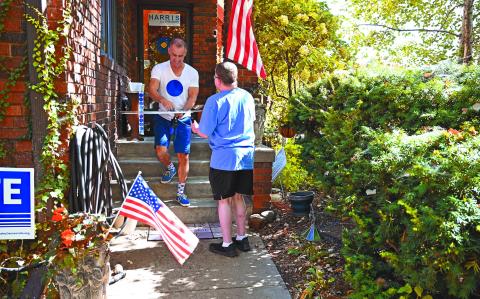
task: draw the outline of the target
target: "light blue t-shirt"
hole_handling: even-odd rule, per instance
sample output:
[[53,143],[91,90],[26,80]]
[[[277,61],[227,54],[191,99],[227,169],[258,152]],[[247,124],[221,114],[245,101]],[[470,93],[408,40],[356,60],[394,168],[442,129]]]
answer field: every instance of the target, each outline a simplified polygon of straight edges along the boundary
[[254,159],[254,141],[255,137],[254,132],[255,109],[254,100],[250,93],[240,88],[236,88],[226,91],[222,91],[209,97],[204,107],[199,127],[200,132],[208,136],[210,147],[213,150],[209,167],[222,170],[246,170],[253,169]]

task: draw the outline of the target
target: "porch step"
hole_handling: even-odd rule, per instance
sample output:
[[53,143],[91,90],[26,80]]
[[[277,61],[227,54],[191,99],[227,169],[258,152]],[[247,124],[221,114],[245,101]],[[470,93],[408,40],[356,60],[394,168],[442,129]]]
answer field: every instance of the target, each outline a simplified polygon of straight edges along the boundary
[[[123,172],[125,178],[131,179],[135,178],[141,169],[143,177],[159,177],[164,173],[165,167],[158,161],[156,157],[144,157],[140,156],[135,158],[127,157],[120,157],[118,161]],[[202,176],[208,176],[210,166],[210,162],[208,159],[204,160],[198,160],[190,158],[189,177]],[[178,171],[178,162],[177,158],[172,156],[171,159]]]
[[[187,183],[185,189],[185,194],[190,197],[209,199],[212,199],[212,194],[210,186],[208,176],[198,176],[196,177],[192,177],[187,179]],[[154,192],[161,200],[175,199],[176,195],[178,180],[176,177],[171,182],[167,183],[161,183],[161,177],[149,177],[142,175],[149,186]],[[118,199],[121,198],[121,189],[116,181],[112,181],[112,193],[114,199]],[[126,181],[129,189],[133,181],[133,179],[127,179]]]
[[[162,200],[182,222],[187,223],[214,223],[218,222],[217,209],[217,204],[214,199],[198,198],[190,198],[190,207],[182,207],[173,199]],[[122,201],[118,201],[114,202],[114,207],[120,207]],[[145,226],[139,223],[138,226]]]
[[[117,154],[119,158],[126,159],[133,157],[134,158],[156,158],[154,147],[154,137],[144,137],[144,141],[129,141],[126,139],[120,139],[116,142],[117,150]],[[205,139],[201,138],[194,134],[193,133],[192,140],[190,150],[190,156],[189,154],[191,160],[210,160],[211,150],[208,143]],[[172,158],[176,156],[174,152],[173,145],[169,146],[169,152]]]

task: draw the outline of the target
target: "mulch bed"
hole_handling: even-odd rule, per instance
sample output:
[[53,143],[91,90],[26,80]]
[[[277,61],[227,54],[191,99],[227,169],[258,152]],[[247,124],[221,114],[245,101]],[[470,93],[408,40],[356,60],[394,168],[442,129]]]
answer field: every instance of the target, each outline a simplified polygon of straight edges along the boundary
[[[273,202],[272,209],[275,213],[276,219],[258,231],[264,243],[293,298],[346,298],[350,291],[349,285],[343,279],[344,261],[339,253],[342,245],[341,238],[341,232],[343,227],[351,225],[341,221],[337,218],[323,212],[324,203],[320,195],[316,194],[313,203],[315,214],[315,223],[320,235],[320,241],[315,242],[307,241],[304,233],[309,230],[311,223],[309,216],[293,216],[288,201],[279,201]],[[316,275],[312,275],[313,269],[317,269]]]

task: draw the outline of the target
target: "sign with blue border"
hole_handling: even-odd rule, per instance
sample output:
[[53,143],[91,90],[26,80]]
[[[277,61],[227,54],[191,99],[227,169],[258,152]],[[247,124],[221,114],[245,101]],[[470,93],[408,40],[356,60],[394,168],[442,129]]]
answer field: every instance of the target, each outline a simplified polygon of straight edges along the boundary
[[34,205],[34,168],[8,168],[0,167],[0,239],[35,239]]

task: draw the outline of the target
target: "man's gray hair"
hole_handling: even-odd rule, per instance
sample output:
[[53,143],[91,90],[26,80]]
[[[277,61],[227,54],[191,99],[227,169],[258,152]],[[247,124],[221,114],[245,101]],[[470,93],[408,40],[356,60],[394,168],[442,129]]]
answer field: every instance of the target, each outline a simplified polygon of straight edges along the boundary
[[187,49],[187,44],[183,39],[179,38],[174,38],[174,39],[170,41],[169,47],[173,47],[174,46],[178,48],[183,48]]
[[231,62],[225,61],[227,62],[223,62],[216,65],[215,72],[216,76],[225,84],[227,85],[231,85],[237,82],[238,74],[238,70],[235,64]]

